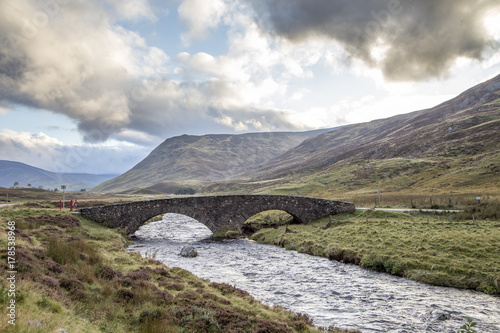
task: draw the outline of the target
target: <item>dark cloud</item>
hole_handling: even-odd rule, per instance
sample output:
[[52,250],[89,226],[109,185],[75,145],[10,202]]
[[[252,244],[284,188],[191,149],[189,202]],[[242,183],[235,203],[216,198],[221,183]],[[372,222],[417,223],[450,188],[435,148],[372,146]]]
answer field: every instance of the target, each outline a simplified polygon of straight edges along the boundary
[[[261,1],[249,1],[254,9],[256,19],[262,30],[281,36],[295,42],[300,42],[309,38],[328,38],[338,41],[350,55],[363,61],[370,66],[379,67],[387,78],[393,80],[419,80],[443,76],[459,56],[481,61],[489,49],[498,47],[498,41],[493,40],[486,32],[483,19],[488,10],[500,8],[499,0],[369,0],[263,0]],[[372,50],[378,46],[386,49],[381,57],[374,56]]]
[[[141,36],[120,26],[114,19],[123,18],[136,19],[135,15],[127,14],[128,6],[117,0],[101,1],[85,1],[73,0],[62,2],[53,2],[57,7],[44,8],[43,2],[35,0],[18,0],[14,1],[0,1],[0,103],[23,105],[64,115],[74,120],[87,143],[96,143],[116,138],[143,145],[152,144],[178,131],[178,127],[204,128],[230,129],[262,127],[283,126],[288,130],[292,126],[281,113],[272,116],[270,110],[267,116],[256,119],[253,115],[239,110],[246,106],[247,100],[237,97],[248,90],[248,82],[226,82],[222,80],[197,80],[187,77],[180,81],[172,79],[171,60],[161,49],[147,45]],[[141,17],[154,18],[146,0],[134,0],[132,7],[143,8]],[[117,6],[117,11],[110,13],[106,3]],[[225,112],[221,119],[221,113],[211,113],[208,109],[219,109]]]

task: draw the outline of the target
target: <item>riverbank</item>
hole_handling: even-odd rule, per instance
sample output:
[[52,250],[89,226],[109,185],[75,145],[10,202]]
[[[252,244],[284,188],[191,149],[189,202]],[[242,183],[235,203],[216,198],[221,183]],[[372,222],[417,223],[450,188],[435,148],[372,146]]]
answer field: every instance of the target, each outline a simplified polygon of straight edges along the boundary
[[331,221],[328,217],[305,225],[292,225],[261,229],[253,234],[250,238],[260,243],[276,245],[287,249],[324,257],[342,262],[356,264],[369,269],[404,277],[434,285],[470,289],[493,294],[500,294],[500,222],[495,219],[465,220],[459,215],[452,215],[444,214],[389,212],[371,210],[363,211],[358,210],[354,215],[344,214],[333,216]]
[[[13,276],[12,283],[3,278],[0,287],[1,321],[0,330],[7,332],[217,332],[324,332],[312,325],[311,319],[305,315],[295,314],[281,307],[269,307],[257,301],[246,292],[223,283],[213,283],[199,278],[180,268],[170,268],[151,258],[143,258],[139,254],[126,252],[125,248],[129,242],[125,235],[69,213],[62,213],[54,209],[11,209],[0,210],[0,224],[3,234],[14,231],[9,237],[0,237],[1,269]],[[7,264],[9,257],[15,258],[10,268]],[[350,332],[332,328],[329,332]],[[12,315],[12,323],[8,323],[8,314]],[[14,309],[8,309],[14,303]]]

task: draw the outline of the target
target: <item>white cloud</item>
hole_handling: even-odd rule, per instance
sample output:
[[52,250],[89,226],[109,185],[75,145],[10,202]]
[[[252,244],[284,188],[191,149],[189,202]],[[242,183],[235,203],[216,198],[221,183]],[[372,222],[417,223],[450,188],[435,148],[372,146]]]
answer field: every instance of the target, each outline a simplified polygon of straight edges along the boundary
[[113,174],[124,172],[128,170],[146,156],[149,150],[135,145],[117,142],[113,146],[107,145],[66,145],[54,138],[48,136],[42,132],[35,134],[27,132],[17,132],[5,129],[0,131],[0,149],[2,153],[1,159],[21,162],[53,172],[80,172],[87,173],[104,174],[108,173]]
[[208,30],[216,27],[219,23],[226,10],[224,0],[183,0],[181,4],[178,8],[178,13],[180,18],[187,26],[188,30],[186,43],[190,39],[202,39],[207,37]]
[[157,18],[152,9],[148,1],[149,0],[129,0],[125,1],[121,0],[106,0],[113,5],[117,13],[121,19],[125,19],[135,21],[143,19],[156,22]]
[[159,144],[157,137],[148,134],[140,131],[130,130],[125,130],[121,131],[113,137],[117,140],[125,142],[133,143],[144,146],[154,146]]

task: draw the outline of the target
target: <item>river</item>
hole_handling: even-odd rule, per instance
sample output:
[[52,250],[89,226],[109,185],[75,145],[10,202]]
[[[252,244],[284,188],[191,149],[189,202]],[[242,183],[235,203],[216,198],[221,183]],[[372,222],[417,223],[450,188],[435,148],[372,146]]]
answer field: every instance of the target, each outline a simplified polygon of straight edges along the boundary
[[[269,305],[280,305],[297,312],[308,314],[317,326],[327,327],[331,325],[368,332],[457,332],[464,323],[464,316],[470,317],[479,324],[474,328],[481,333],[500,333],[500,298],[472,291],[432,286],[406,279],[366,270],[359,267],[272,246],[260,244],[245,239],[217,241],[210,238],[211,232],[204,225],[186,216],[175,214],[165,214],[162,221],[149,223],[138,230],[133,245],[129,246],[129,251],[137,251],[144,255],[153,256],[168,266],[186,269],[197,276],[211,281],[230,284],[248,292],[257,299]],[[198,256],[194,258],[180,257],[179,252],[184,245],[193,245],[197,250]]]

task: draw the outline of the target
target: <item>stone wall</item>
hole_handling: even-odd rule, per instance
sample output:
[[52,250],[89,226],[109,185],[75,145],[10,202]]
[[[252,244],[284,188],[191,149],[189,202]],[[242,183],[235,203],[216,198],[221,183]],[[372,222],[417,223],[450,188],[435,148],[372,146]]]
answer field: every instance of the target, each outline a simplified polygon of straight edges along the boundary
[[145,221],[157,215],[169,213],[177,213],[189,216],[204,224],[213,232],[240,229],[248,218],[260,212],[273,209],[286,211],[293,216],[297,223],[305,223],[326,216],[344,212],[354,212],[355,208],[354,204],[350,203],[309,197],[270,195],[228,195],[226,196],[209,196],[187,197],[153,200],[87,208],[80,209],[80,214],[85,217],[111,227],[123,228],[130,234],[135,232]]

